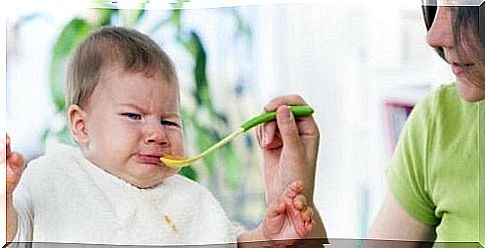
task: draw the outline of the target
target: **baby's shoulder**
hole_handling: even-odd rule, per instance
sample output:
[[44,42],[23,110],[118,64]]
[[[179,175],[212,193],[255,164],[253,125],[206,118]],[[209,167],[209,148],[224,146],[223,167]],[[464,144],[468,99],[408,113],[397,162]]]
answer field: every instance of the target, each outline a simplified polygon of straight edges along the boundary
[[77,148],[67,145],[55,145],[55,147],[48,148],[45,154],[29,162],[26,167],[22,177],[30,178],[30,180],[38,181],[41,180],[45,183],[45,180],[59,178],[63,175],[76,172],[77,164],[82,161],[82,156],[80,152]]

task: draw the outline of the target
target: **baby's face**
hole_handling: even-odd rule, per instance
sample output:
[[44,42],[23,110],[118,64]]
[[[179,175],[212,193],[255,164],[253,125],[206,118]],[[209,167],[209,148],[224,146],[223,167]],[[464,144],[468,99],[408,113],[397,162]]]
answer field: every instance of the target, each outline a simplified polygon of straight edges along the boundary
[[148,78],[140,73],[128,73],[117,67],[112,67],[103,71],[97,85],[90,98],[86,108],[86,126],[88,141],[84,149],[85,156],[93,163],[112,174],[136,186],[144,188],[154,186],[173,174],[177,171],[167,167],[160,162],[159,158],[164,155],[183,156],[183,143],[181,123],[179,112],[178,89],[174,83],[168,83],[160,77]]

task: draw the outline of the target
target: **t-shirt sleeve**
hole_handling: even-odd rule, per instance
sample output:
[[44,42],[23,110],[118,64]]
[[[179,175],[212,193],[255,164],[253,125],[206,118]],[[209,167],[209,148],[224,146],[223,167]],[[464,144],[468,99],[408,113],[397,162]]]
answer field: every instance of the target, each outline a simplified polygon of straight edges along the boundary
[[428,192],[428,180],[427,153],[429,149],[429,143],[430,137],[433,133],[433,96],[429,96],[415,106],[401,133],[401,135],[389,167],[387,171],[387,178],[390,192],[401,206],[413,217],[425,224],[433,226],[438,224],[438,220],[434,213],[435,207]]

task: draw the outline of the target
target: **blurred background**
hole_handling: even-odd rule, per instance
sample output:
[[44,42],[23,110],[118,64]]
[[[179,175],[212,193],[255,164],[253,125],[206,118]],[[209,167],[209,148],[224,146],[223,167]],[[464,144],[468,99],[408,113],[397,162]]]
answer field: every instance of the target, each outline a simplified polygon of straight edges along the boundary
[[[262,111],[263,105],[276,95],[301,94],[316,111],[315,115],[322,135],[317,172],[315,201],[324,221],[330,238],[363,238],[380,206],[387,191],[385,172],[401,128],[414,104],[439,85],[454,81],[449,68],[425,43],[426,33],[419,0],[377,0],[278,2],[248,5],[247,1],[196,1],[168,3],[164,1],[80,1],[77,5],[62,0],[46,4],[42,1],[24,0],[9,4],[6,14],[6,119],[7,130],[13,141],[12,147],[31,160],[41,155],[55,142],[73,143],[65,126],[64,71],[71,50],[92,31],[104,25],[116,25],[132,27],[151,36],[172,58],[177,66],[181,87],[182,112],[187,154],[196,154],[239,126],[242,121]],[[207,186],[215,195],[232,218],[251,229],[259,225],[265,206],[260,153],[254,134],[250,132],[206,159],[183,170],[182,174]]]

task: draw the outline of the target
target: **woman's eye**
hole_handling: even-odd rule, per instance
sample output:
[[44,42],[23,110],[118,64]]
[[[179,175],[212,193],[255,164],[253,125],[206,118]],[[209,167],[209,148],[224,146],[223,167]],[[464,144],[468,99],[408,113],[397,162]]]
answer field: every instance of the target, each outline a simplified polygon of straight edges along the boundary
[[141,116],[140,114],[130,113],[122,113],[124,114],[120,114],[134,120],[141,120]]
[[178,126],[176,127],[180,126],[176,123],[171,121],[163,120],[161,122],[162,125],[171,126]]

